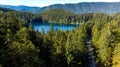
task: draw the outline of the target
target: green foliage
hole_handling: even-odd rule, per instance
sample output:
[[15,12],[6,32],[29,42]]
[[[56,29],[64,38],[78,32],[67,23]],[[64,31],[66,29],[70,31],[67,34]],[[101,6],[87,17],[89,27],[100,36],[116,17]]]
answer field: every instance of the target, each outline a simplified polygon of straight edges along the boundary
[[0,66],[1,67],[2,67],[1,63]]
[[120,46],[120,37],[119,39],[120,35],[120,28],[119,24],[117,24],[114,29],[113,28],[111,32],[113,39],[112,40],[113,44],[111,44],[115,47],[114,48],[113,54],[112,61],[113,66],[111,67],[119,67],[120,65],[120,61],[119,63],[120,59],[119,61],[120,57],[120,50],[119,52]]
[[27,28],[24,27],[22,28],[18,31],[16,35],[16,40],[17,38],[19,42],[26,42],[24,41],[28,40],[28,33]]
[[52,10],[48,10],[44,12],[40,15],[43,20],[43,21],[48,22],[54,22],[67,23],[65,24],[72,23],[80,23],[89,21],[93,16],[92,12],[91,14],[85,14],[77,15],[71,12],[61,9],[50,9]]
[[[82,58],[86,58],[84,57],[88,55],[87,54],[85,50],[86,47],[84,46],[87,45],[87,39],[88,41],[87,32],[88,28],[87,30],[87,25],[83,24],[82,23],[81,27],[72,32],[68,34],[68,36],[65,47],[66,52],[65,53],[67,60],[68,65],[71,66],[75,65],[78,66],[83,66],[81,65],[85,63],[83,63],[84,59]],[[82,64],[79,64],[80,63]]]
[[[114,51],[118,50],[116,48],[116,44],[119,43],[120,40],[118,39],[117,41],[117,38],[119,38],[119,33],[118,35],[119,32],[115,30],[118,30],[119,28],[119,22],[114,22],[116,21],[113,22],[109,22],[105,24],[104,25],[102,29],[101,27],[101,31],[98,31],[102,34],[99,34],[99,36],[97,40],[94,42],[97,42],[93,44],[96,46],[94,47],[98,49],[96,49],[97,57],[98,62],[99,60],[98,64],[100,64],[106,67],[109,67],[114,66],[115,63],[115,60],[114,61],[112,60],[113,58],[114,57],[115,58],[117,57],[115,57],[114,56],[113,52],[114,54]],[[111,62],[112,61],[114,62],[114,64],[111,63]],[[93,32],[96,36],[98,34],[96,34]],[[96,33],[98,33],[97,31]],[[117,37],[115,37],[116,35]]]
[[[5,65],[5,66],[20,67],[32,67],[36,66],[40,63],[42,62],[39,62],[38,56],[39,50],[29,41],[28,41],[25,43],[13,42],[8,48],[8,52],[7,56],[10,56],[7,58],[6,59],[8,63],[6,64]],[[17,63],[19,64],[16,64]]]
[[113,56],[113,60],[112,58],[113,62],[112,61],[113,65],[112,67],[119,67],[120,65],[120,43],[116,44],[116,45],[114,49]]

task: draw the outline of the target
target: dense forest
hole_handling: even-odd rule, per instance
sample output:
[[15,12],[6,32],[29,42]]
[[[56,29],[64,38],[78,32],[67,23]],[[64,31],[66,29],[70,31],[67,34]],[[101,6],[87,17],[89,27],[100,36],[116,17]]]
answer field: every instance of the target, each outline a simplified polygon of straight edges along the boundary
[[[66,11],[62,9],[58,9],[48,10],[44,12],[41,14],[35,14],[24,12],[13,11],[13,10],[1,8],[0,11],[0,67],[88,67],[90,66],[85,66],[89,63],[87,58],[89,55],[88,46],[91,45],[86,42],[91,41],[92,48],[94,48],[93,53],[95,59],[95,63],[96,67],[119,67],[120,65],[120,18],[120,14],[107,15],[105,14],[97,13],[83,14],[77,15],[71,12]],[[74,29],[70,31],[66,31],[58,30],[54,31],[52,25],[50,29],[51,30],[46,33],[44,32],[44,28],[42,32],[36,31],[35,32],[31,23],[33,22],[50,22],[71,23],[82,23],[81,25],[74,30]]]

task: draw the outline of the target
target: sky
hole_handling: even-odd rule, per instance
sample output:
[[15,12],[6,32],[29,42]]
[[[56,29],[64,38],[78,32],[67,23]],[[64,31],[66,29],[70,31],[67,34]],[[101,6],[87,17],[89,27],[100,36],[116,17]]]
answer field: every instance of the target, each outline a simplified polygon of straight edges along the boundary
[[86,2],[120,2],[120,0],[107,0],[109,1],[103,0],[0,0],[0,4],[7,5],[16,5],[14,6],[22,5],[31,6],[35,6],[42,7],[54,4],[59,4],[72,3]]

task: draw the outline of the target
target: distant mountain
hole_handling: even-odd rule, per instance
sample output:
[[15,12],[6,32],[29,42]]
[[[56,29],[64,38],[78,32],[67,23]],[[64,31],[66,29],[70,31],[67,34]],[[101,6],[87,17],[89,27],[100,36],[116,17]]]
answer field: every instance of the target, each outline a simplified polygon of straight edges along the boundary
[[108,14],[120,12],[120,2],[81,2],[83,3],[71,4],[56,4],[44,7],[39,8],[41,7],[36,7],[22,6],[24,5],[18,6],[4,5],[0,5],[0,7],[9,8],[15,10],[26,12],[39,13],[41,13],[45,11],[45,10],[54,9],[60,9],[58,8],[63,9],[76,13],[76,14],[91,13],[103,13]]
[[[40,13],[39,11],[40,11],[40,8],[39,7],[29,7],[29,6],[20,5],[20,6],[11,6],[11,5],[0,5],[0,7],[3,7],[3,8],[9,8],[9,9],[13,9],[13,10],[22,11],[22,12],[32,12],[32,13]],[[39,10],[38,9],[39,9]],[[38,11],[38,12],[37,12]]]

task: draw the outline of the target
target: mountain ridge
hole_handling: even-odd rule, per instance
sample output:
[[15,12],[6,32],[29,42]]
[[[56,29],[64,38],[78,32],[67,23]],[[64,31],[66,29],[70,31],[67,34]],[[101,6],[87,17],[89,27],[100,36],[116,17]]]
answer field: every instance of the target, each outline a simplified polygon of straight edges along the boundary
[[47,10],[52,9],[63,9],[73,12],[77,14],[92,13],[100,13],[111,14],[120,12],[120,2],[79,2],[81,3],[76,3],[72,4],[74,3],[60,4],[55,4],[43,7],[35,7],[29,6],[31,7],[22,5],[17,6],[7,5],[0,5],[0,7],[8,8],[11,9],[24,12],[40,13],[41,13]]

